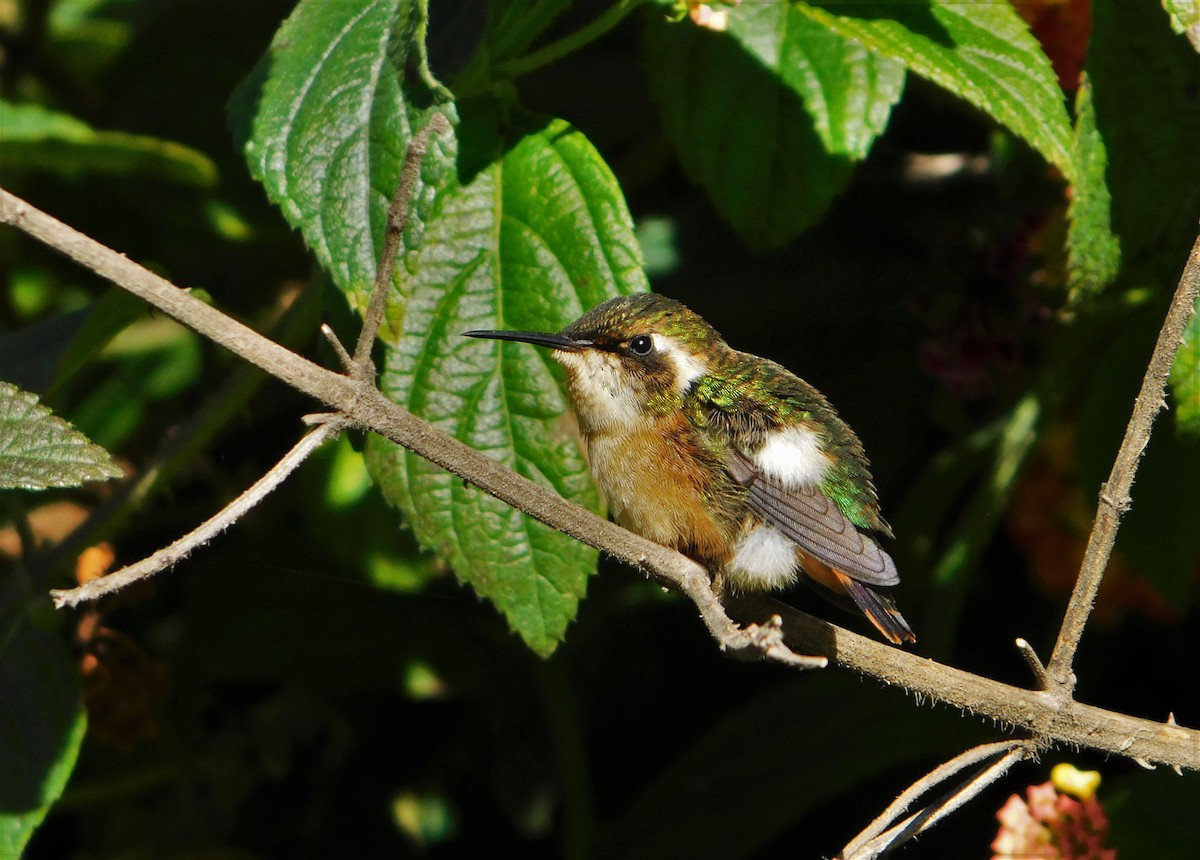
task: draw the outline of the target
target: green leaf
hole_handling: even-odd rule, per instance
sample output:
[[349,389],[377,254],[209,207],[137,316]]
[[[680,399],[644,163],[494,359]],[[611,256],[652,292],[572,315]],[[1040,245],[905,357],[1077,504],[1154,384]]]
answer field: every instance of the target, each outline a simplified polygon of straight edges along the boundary
[[783,85],[800,97],[826,152],[861,159],[866,157],[876,137],[886,128],[892,106],[899,100],[904,84],[904,65],[872,53],[783,4],[750,5],[730,11],[728,35],[743,46],[747,52],[779,77]]
[[[405,150],[415,130],[425,125],[444,97],[426,74],[423,55],[407,41],[419,37],[424,25],[422,4],[405,0],[374,0],[360,4],[303,0],[279,29],[257,73],[246,81],[230,107],[245,136],[244,151],[251,171],[294,227],[356,309],[365,309],[375,274],[389,204],[399,181]],[[407,232],[409,242],[418,241],[435,187],[452,167],[443,155],[444,143],[435,139],[425,162]],[[401,88],[402,73],[410,59],[416,69]]]
[[1169,378],[1172,396],[1171,401],[1177,428],[1182,432],[1200,441],[1200,299],[1198,299],[1192,316],[1184,331],[1182,343],[1173,363]]
[[8,383],[0,382],[0,488],[44,489],[50,487],[73,487],[87,482],[119,477],[122,473],[105,450],[94,444],[64,421],[52,415],[49,409],[39,404],[36,395],[23,391]]
[[86,173],[139,174],[156,176],[187,185],[204,188],[212,187],[217,181],[217,166],[202,152],[180,144],[152,137],[113,131],[100,131],[73,117],[32,104],[15,104],[0,100],[0,170],[46,171],[70,177]]
[[1172,29],[1177,33],[1186,35],[1188,39],[1196,50],[1200,52],[1200,0],[1162,0],[1162,6],[1168,13]]
[[1091,85],[1085,74],[1077,96],[1075,145],[1079,171],[1074,184],[1069,208],[1068,253],[1068,277],[1074,297],[1097,294],[1118,275],[1121,262],[1121,246],[1112,229],[1112,200],[1106,177],[1108,159],[1104,141],[1097,128]]
[[796,2],[793,7],[845,37],[856,41],[872,51],[901,62],[916,73],[976,106],[1028,143],[1073,181],[1077,172],[1071,142],[1071,127],[1054,70],[1041,48],[1008,0],[984,0],[967,4],[950,0],[911,0],[899,4],[873,0],[838,0],[825,3]]
[[1086,69],[1093,88],[1095,122],[1107,154],[1107,181],[1113,203],[1111,219],[1114,233],[1119,237],[1123,266],[1128,270],[1142,254],[1171,256],[1169,267],[1177,272],[1195,238],[1196,213],[1200,211],[1200,118],[1196,93],[1200,93],[1200,59],[1187,43],[1174,36],[1153,0],[1095,0],[1092,5],[1093,26]]
[[[266,60],[235,100],[251,168],[354,306],[366,306],[387,216],[408,141],[436,109],[449,117],[455,129],[431,142],[414,195],[387,317],[381,387],[393,399],[455,436],[594,510],[600,506],[572,427],[557,371],[537,351],[463,341],[458,335],[470,328],[520,327],[556,329],[604,298],[647,288],[629,214],[614,177],[586,138],[562,122],[512,124],[492,102],[455,106],[428,74],[423,52],[423,3],[379,0],[359,6],[305,0],[281,28]],[[543,654],[551,652],[573,617],[597,558],[595,551],[542,526],[414,456],[373,438],[368,452],[372,474],[422,543],[451,564],[459,578],[493,601],[531,648]]]
[[30,626],[23,620],[16,620],[16,630],[5,631],[0,650],[0,851],[0,858],[18,858],[34,832],[62,792],[73,769],[86,729],[86,717],[79,701],[78,680],[66,648],[59,640]]
[[[501,328],[553,331],[611,295],[646,289],[631,221],[613,175],[584,136],[559,120],[524,135],[464,185],[451,182],[438,193],[437,216],[428,222],[422,246],[409,260],[411,280],[401,332],[383,367],[381,386],[390,397],[476,449],[595,511],[600,507],[558,379],[562,377],[549,355],[525,344],[467,341],[458,336],[465,330]],[[536,522],[421,459],[379,439],[371,439],[368,462],[386,494],[398,503],[421,542],[449,561],[461,577],[496,604],[533,650],[548,654],[564,634],[595,566],[596,552]],[[468,117],[460,131],[463,140],[495,140],[499,131],[484,118]]]
[[754,248],[781,246],[819,218],[848,180],[855,161],[865,156],[876,136],[882,131],[903,87],[904,68],[811,21],[793,8],[778,4],[746,5],[730,10],[728,33],[714,33],[686,22],[673,25],[657,15],[650,23],[645,41],[651,90],[686,171],[707,190],[719,210]]

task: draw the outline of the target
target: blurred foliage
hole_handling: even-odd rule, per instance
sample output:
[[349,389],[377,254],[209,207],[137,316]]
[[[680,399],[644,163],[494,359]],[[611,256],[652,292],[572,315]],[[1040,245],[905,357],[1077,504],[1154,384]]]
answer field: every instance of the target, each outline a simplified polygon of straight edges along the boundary
[[[1194,43],[1195,4],[1170,0],[1035,0],[709,4],[616,0],[409,0],[0,0],[0,184],[325,365],[337,360],[315,334],[321,320],[353,342],[408,138],[438,110],[453,123],[423,162],[378,357],[387,393],[515,469],[599,511],[553,362],[519,346],[460,341],[464,328],[558,328],[607,296],[654,287],[701,312],[737,347],[784,362],[827,393],[870,452],[904,582],[897,598],[919,635],[918,651],[1009,682],[1029,684],[1011,642],[1023,635],[1046,657],[1086,542],[1088,528],[1200,212],[1200,62]],[[0,554],[0,854],[42,857],[454,856],[505,849],[532,856],[831,854],[924,769],[991,733],[990,728],[837,674],[799,676],[722,660],[687,606],[629,572],[554,534],[393,447],[350,434],[321,452],[245,522],[150,584],[73,615],[51,611],[45,591],[138,559],[178,537],[251,483],[293,443],[309,403],[13,230],[0,232],[0,374],[14,404],[39,402],[110,453],[129,476],[121,487],[5,491]],[[1193,320],[1076,668],[1083,700],[1142,716],[1200,725],[1196,598],[1200,551],[1200,382]],[[1102,770],[1120,856],[1197,856],[1196,775],[1146,774],[1126,762],[1080,760]],[[995,832],[994,810],[1032,780],[1026,768],[907,849],[915,856],[982,855]],[[833,611],[800,592],[788,598],[823,615]]]

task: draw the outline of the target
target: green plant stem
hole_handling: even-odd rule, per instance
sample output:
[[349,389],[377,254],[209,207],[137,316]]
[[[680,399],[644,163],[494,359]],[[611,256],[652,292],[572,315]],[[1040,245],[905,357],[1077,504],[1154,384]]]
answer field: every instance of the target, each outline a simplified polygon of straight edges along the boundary
[[645,0],[619,0],[604,13],[586,26],[538,50],[504,63],[495,69],[496,74],[504,77],[513,78],[527,74],[579,50],[612,29]]

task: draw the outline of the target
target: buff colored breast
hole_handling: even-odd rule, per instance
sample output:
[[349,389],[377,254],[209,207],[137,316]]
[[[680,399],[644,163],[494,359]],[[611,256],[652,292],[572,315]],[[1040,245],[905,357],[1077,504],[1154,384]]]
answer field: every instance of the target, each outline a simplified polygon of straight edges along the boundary
[[592,435],[587,440],[592,472],[608,503],[614,519],[621,525],[654,541],[675,548],[709,563],[723,564],[727,559],[731,542],[727,531],[709,512],[704,502],[709,478],[694,454],[674,441],[683,430],[683,416],[675,415],[648,422],[640,428]]

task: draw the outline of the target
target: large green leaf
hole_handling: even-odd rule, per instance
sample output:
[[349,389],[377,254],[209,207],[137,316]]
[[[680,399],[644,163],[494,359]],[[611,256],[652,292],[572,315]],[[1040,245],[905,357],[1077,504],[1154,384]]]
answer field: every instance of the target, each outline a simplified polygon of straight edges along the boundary
[[26,170],[50,171],[60,175],[73,176],[88,172],[155,175],[188,185],[210,187],[217,181],[216,165],[203,153],[181,144],[152,137],[121,132],[96,130],[79,119],[32,104],[15,104],[0,100],[0,168],[5,171]]
[[87,482],[118,477],[122,474],[105,449],[92,443],[83,435],[38,402],[37,397],[6,382],[0,382],[0,488],[44,489],[51,487],[73,487]]
[[75,765],[87,722],[80,701],[77,677],[66,649],[61,641],[33,628],[23,619],[16,619],[12,629],[0,631],[0,858],[17,858],[55,800],[60,796]]
[[[279,32],[261,68],[237,99],[251,167],[353,304],[364,306],[375,272],[388,207],[408,141],[435,109],[445,113],[455,128],[433,142],[422,166],[382,338],[386,345],[381,386],[389,396],[462,440],[595,510],[600,505],[568,418],[566,400],[545,356],[533,349],[463,341],[460,332],[470,328],[516,327],[557,329],[584,310],[613,295],[647,288],[632,225],[617,183],[588,140],[562,122],[511,121],[490,101],[459,107],[428,75],[420,42],[425,26],[423,3],[381,0],[358,5],[303,1]],[[451,563],[459,577],[494,602],[532,649],[548,654],[562,636],[595,567],[596,553],[464,485],[448,474],[380,440],[371,440],[371,472],[423,544]]]
[[841,35],[854,40],[873,51],[904,63],[909,69],[973,104],[1023,139],[1073,181],[1076,172],[1071,141],[1071,127],[1057,79],[1048,59],[1008,0],[982,0],[970,4],[945,0],[909,0],[899,3],[876,0],[832,0],[828,2],[796,2],[793,7]]
[[749,4],[730,10],[728,32],[714,33],[687,23],[672,24],[655,15],[647,31],[646,46],[652,93],[688,173],[706,188],[719,210],[754,247],[782,245],[817,220],[849,179],[854,161],[864,157],[875,137],[882,131],[903,87],[903,66],[869,51],[782,3]]
[[[255,74],[246,81],[231,105],[252,174],[258,179],[354,306],[365,309],[375,275],[388,206],[397,186],[406,148],[414,132],[426,123],[442,98],[425,71],[423,55],[410,45],[424,27],[423,4],[408,0],[369,0],[360,4],[303,0],[281,27]],[[439,181],[450,167],[443,154],[444,143],[435,140],[425,163],[408,231],[409,244],[418,243],[426,208]]]
[[[386,359],[380,384],[388,395],[447,432],[527,476],[597,511],[599,507],[562,393],[556,383],[557,369],[547,354],[527,345],[462,340],[462,330],[498,328],[557,330],[586,309],[615,294],[646,289],[632,224],[613,176],[583,135],[558,120],[524,135],[462,185],[451,181],[440,193],[421,248],[410,261],[411,280],[401,334]],[[369,462],[385,493],[399,503],[423,544],[435,548],[477,591],[493,600],[529,645],[542,654],[552,650],[574,615],[597,553],[526,517],[415,456],[375,438],[369,448]],[[494,126],[463,137],[496,141]]]

